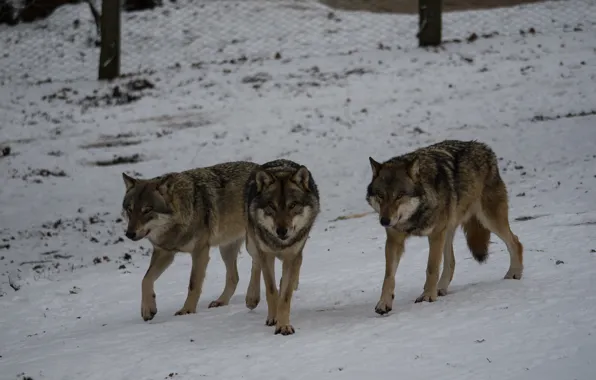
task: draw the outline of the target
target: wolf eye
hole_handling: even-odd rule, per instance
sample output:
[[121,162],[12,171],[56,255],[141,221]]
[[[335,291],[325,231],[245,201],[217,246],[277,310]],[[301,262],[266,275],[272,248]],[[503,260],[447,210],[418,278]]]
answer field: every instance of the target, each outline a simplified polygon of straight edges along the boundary
[[293,202],[288,205],[288,209],[290,210],[294,209],[297,205],[297,202]]
[[273,211],[277,210],[276,209],[275,205],[271,202],[270,201],[267,205],[267,207],[271,209]]
[[125,207],[125,211],[130,214],[132,211],[132,207],[129,205]]
[[379,200],[383,200],[383,195],[381,194],[376,194],[376,196]]
[[145,214],[146,214],[152,211],[154,209],[151,207],[146,207],[142,208],[142,213]]

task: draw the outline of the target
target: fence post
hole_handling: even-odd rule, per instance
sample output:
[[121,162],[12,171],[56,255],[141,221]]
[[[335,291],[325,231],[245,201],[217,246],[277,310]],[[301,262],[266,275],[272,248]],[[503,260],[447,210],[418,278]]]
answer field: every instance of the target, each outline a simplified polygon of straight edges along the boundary
[[101,27],[101,49],[100,54],[98,76],[99,80],[114,79],[120,75],[120,49],[121,5],[121,0],[102,0]]
[[442,0],[418,0],[419,8],[419,30],[417,35],[420,47],[431,46],[437,46],[441,44],[442,36]]

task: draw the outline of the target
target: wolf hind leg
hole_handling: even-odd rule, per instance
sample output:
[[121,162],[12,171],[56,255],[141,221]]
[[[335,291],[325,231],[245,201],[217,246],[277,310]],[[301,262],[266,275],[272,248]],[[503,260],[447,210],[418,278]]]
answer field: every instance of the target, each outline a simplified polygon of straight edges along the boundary
[[428,236],[429,246],[429,253],[426,274],[426,279],[423,292],[415,301],[416,303],[423,302],[432,302],[436,301],[438,294],[439,271],[443,257],[443,253],[446,237],[446,230],[441,230],[443,231],[435,232]]
[[455,258],[454,254],[453,243],[454,237],[456,230],[455,228],[449,228],[446,232],[445,237],[445,241],[443,251],[443,268],[441,276],[438,285],[438,296],[446,296],[448,288],[453,278],[455,267]]
[[260,302],[260,297],[261,275],[262,271],[261,267],[261,263],[258,250],[255,245],[253,241],[247,235],[246,243],[246,247],[247,251],[251,257],[252,261],[251,274],[248,286],[246,292],[245,300],[245,304],[248,309],[252,310],[256,308]]
[[246,292],[245,303],[247,308],[251,310],[256,308],[260,302],[260,295],[261,273],[261,267],[260,263],[257,259],[253,258],[252,261],[251,275],[248,287]]
[[224,289],[222,293],[217,300],[212,301],[209,305],[208,308],[218,307],[228,305],[231,298],[236,290],[239,279],[237,264],[237,260],[240,249],[244,241],[244,238],[242,238],[219,248],[221,256],[226,268],[226,277]]
[[204,281],[209,260],[210,260],[209,253],[209,245],[205,244],[197,248],[191,253],[192,261],[191,273],[189,281],[187,298],[182,308],[175,313],[175,315],[179,315],[192,314],[196,313],[196,310],[199,299],[202,292],[202,288]]
[[504,279],[521,279],[523,272],[523,246],[516,235],[511,231],[509,222],[507,194],[505,188],[505,184],[500,180],[496,185],[492,185],[490,192],[486,192],[483,196],[482,201],[482,207],[481,211],[478,215],[480,221],[486,228],[496,235],[506,244],[510,257],[510,265]]

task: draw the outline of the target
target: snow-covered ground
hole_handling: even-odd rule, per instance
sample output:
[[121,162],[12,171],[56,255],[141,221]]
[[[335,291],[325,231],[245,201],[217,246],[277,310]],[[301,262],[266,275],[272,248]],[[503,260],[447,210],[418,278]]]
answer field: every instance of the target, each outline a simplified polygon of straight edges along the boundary
[[[278,52],[285,59],[300,59],[304,57],[323,56],[376,50],[380,45],[394,49],[411,49],[417,45],[418,16],[335,11],[322,5],[314,0],[166,0],[163,7],[150,12],[122,13],[121,63],[125,73],[162,69],[179,65],[183,67],[246,57],[250,60],[273,59]],[[95,45],[98,38],[94,20],[87,4],[61,6],[47,20],[12,27],[0,25],[0,84],[46,81],[49,77],[53,81],[96,79],[99,50]],[[546,34],[577,29],[594,32],[596,28],[596,2],[589,0],[554,0],[545,2],[491,10],[447,13],[443,15],[443,39],[465,39],[475,33],[479,35],[497,33],[501,35],[516,36],[531,29]]]
[[[11,147],[0,163],[0,379],[220,379],[363,379],[370,376],[411,379],[588,380],[596,367],[596,229],[596,33],[586,26],[559,32],[481,38],[472,43],[450,43],[439,49],[378,49],[321,57],[282,52],[282,59],[204,63],[192,68],[183,66],[99,84],[91,79],[26,85],[9,82],[0,89],[0,148]],[[120,210],[124,187],[121,177],[123,171],[145,177],[242,158],[260,162],[284,156],[310,167],[321,190],[323,211],[307,245],[299,289],[294,296],[291,318],[297,334],[284,338],[265,325],[265,297],[253,312],[243,306],[251,261],[243,248],[239,264],[241,281],[229,307],[206,309],[223,288],[224,266],[214,249],[197,315],[173,317],[185,297],[191,258],[182,254],[156,284],[158,315],[146,324],[140,317],[140,281],[148,265],[148,243],[124,241]],[[425,239],[411,238],[399,268],[393,312],[382,318],[374,313],[384,273],[384,232],[374,216],[335,221],[338,216],[371,211],[363,198],[370,178],[369,156],[382,160],[446,138],[477,139],[489,143],[497,153],[510,194],[512,228],[525,246],[525,272],[522,281],[502,281],[509,260],[504,244],[494,236],[488,264],[479,266],[472,260],[460,232],[455,241],[457,267],[450,294],[431,304],[413,304],[424,282],[428,244]],[[231,59],[213,52],[211,62]],[[577,23],[590,24],[589,14]]]

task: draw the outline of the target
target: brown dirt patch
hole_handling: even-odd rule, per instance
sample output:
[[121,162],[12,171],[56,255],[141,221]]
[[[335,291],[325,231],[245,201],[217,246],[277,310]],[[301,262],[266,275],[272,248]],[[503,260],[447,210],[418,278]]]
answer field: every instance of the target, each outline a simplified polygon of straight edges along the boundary
[[133,164],[141,162],[144,160],[144,157],[139,154],[135,154],[128,156],[123,156],[115,155],[112,159],[96,161],[92,163],[97,166],[110,166],[126,164]]
[[[341,10],[358,11],[365,11],[379,13],[400,13],[407,14],[418,13],[418,0],[318,0],[323,4],[332,8]],[[521,4],[537,3],[545,0],[444,0],[443,5],[443,12],[449,12],[485,9],[516,6]]]
[[121,147],[136,145],[140,144],[143,141],[139,140],[133,140],[111,139],[106,139],[95,142],[87,144],[81,145],[81,148],[88,149],[106,148]]
[[212,123],[204,114],[199,112],[195,113],[190,112],[176,115],[162,115],[143,118],[132,120],[131,123],[157,123],[161,127],[176,130],[204,127],[211,125]]

